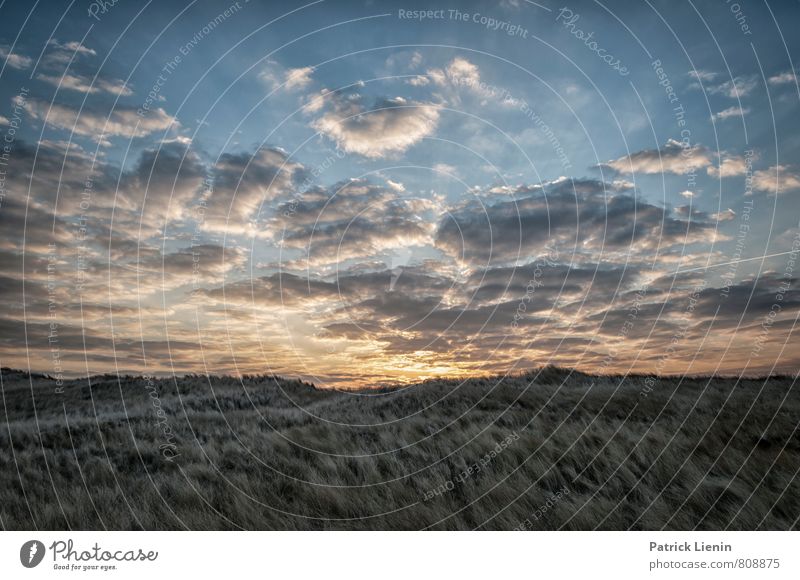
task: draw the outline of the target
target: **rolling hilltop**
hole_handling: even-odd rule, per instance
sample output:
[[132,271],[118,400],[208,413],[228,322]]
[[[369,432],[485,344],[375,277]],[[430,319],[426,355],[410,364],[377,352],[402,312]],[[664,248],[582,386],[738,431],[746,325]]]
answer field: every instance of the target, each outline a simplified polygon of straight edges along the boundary
[[761,379],[598,377],[549,367],[513,377],[459,381],[431,381],[404,388],[344,392],[318,389],[308,383],[271,377],[186,377],[174,379],[101,376],[58,384],[48,377],[2,369],[0,524],[6,529],[640,529],[797,529],[800,515],[800,399],[792,377]]

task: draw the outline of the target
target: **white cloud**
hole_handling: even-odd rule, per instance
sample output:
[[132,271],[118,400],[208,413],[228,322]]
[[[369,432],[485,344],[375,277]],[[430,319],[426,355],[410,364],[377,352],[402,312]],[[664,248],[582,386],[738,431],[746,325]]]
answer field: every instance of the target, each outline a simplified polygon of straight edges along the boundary
[[447,78],[445,72],[441,69],[436,68],[434,69],[429,69],[426,74],[431,81],[435,84],[441,86],[445,86],[447,83]]
[[696,196],[696,193],[689,190],[685,190],[685,191],[680,192],[680,195],[688,199],[692,198]]
[[797,83],[797,77],[795,73],[791,71],[787,71],[773,76],[768,79],[768,83],[772,85],[779,85],[793,83]]
[[482,80],[479,67],[465,58],[456,57],[443,69],[437,68],[429,69],[426,76],[417,76],[407,81],[407,83],[416,86],[423,86],[432,83],[446,91],[445,97],[457,103],[459,102],[459,92],[464,90],[481,99],[481,106],[493,101],[506,106],[518,106],[520,101],[510,95],[508,91],[502,88],[491,85]]
[[81,55],[96,56],[96,51],[83,45],[77,41],[69,41],[65,43],[62,43],[56,39],[52,39],[48,41],[48,45],[54,47],[54,49],[74,53]]
[[307,97],[306,102],[302,107],[302,111],[307,114],[311,114],[319,112],[326,105],[326,97],[329,93],[328,89],[323,88],[319,93],[310,95]]
[[106,92],[113,95],[128,96],[134,94],[126,85],[124,81],[117,79],[97,79],[93,80],[80,75],[64,74],[63,76],[39,74],[37,79],[57,87],[76,91],[84,93],[95,94],[101,92]]
[[302,89],[312,82],[312,73],[314,72],[314,68],[309,66],[300,68],[289,69],[286,73],[286,82],[285,86],[286,90]]
[[737,106],[733,106],[716,113],[712,115],[712,119],[717,120],[724,120],[733,117],[740,117],[750,112],[750,108],[742,108]]
[[747,96],[758,86],[757,77],[753,76],[740,76],[721,83],[712,83],[720,74],[707,71],[691,71],[687,74],[698,81],[689,85],[689,88],[700,90],[705,90],[708,94],[721,95],[731,98],[739,98]]
[[435,131],[439,118],[439,111],[434,105],[406,100],[401,97],[379,100],[370,111],[362,105],[360,95],[352,95],[348,97],[337,95],[332,101],[333,108],[311,124],[312,127],[338,143],[343,150],[349,153],[355,153],[371,158],[378,158],[404,151]]
[[449,64],[446,69],[447,76],[452,84],[474,87],[480,83],[481,79],[479,70],[477,66],[464,58],[456,57]]
[[711,214],[711,218],[716,221],[729,221],[735,218],[736,214],[734,210],[729,208],[725,210],[718,213]]
[[457,170],[454,166],[443,163],[437,163],[432,167],[433,171],[439,174],[443,174],[451,176],[458,176]]
[[800,189],[800,172],[791,167],[783,165],[777,165],[765,170],[761,170],[754,172],[752,182],[754,190],[775,193],[784,193],[788,191],[796,190]]
[[42,60],[42,67],[52,69],[61,69],[75,59],[80,57],[91,56],[96,56],[96,51],[85,46],[76,41],[72,41],[64,43],[52,38],[48,43],[48,49]]
[[406,188],[405,187],[401,182],[396,182],[390,179],[387,179],[386,182],[389,187],[394,191],[399,193],[404,192]]
[[670,138],[661,150],[645,150],[633,153],[608,162],[604,165],[622,173],[628,172],[650,174],[670,173],[681,174],[689,173],[694,169],[711,166],[712,162],[709,152],[703,147],[699,145],[685,147],[679,142]]
[[431,80],[426,76],[420,75],[406,80],[406,83],[415,86],[425,86],[429,84]]
[[99,142],[107,143],[107,137],[118,136],[144,137],[154,132],[165,130],[171,126],[179,127],[177,120],[160,108],[152,109],[147,115],[140,117],[134,108],[117,107],[107,115],[85,109],[81,111],[56,103],[49,103],[36,99],[31,99],[25,102],[25,108],[32,117],[39,119],[56,128],[71,131]]
[[311,66],[287,69],[285,69],[275,61],[270,61],[269,66],[258,75],[260,79],[268,85],[273,90],[280,88],[285,91],[289,92],[302,89],[310,85],[313,81],[312,75],[315,69]]
[[719,167],[713,166],[708,166],[707,171],[708,175],[715,178],[720,178],[737,176],[745,174],[748,168],[747,160],[741,156],[723,156],[720,160]]
[[714,72],[703,70],[694,70],[688,72],[689,75],[697,80],[705,82],[713,81],[719,74]]
[[31,58],[21,55],[15,53],[11,53],[9,47],[0,46],[0,59],[5,59],[8,66],[20,70],[28,68],[33,62]]
[[748,95],[756,88],[757,84],[755,77],[737,77],[732,80],[720,84],[715,86],[707,87],[707,91],[712,94],[718,94],[726,96],[729,98],[740,98]]

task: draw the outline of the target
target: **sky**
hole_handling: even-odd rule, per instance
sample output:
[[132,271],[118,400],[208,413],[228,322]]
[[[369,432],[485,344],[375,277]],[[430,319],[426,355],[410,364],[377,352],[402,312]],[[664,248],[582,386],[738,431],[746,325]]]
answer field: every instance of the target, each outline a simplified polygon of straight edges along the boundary
[[597,373],[756,374],[796,372],[800,361],[794,329],[800,309],[797,274],[800,245],[800,91],[796,74],[800,7],[793,3],[593,2],[421,2],[335,1],[265,3],[216,1],[112,2],[50,2],[0,3],[0,365],[67,377],[106,373],[279,374],[339,387],[511,372],[551,363]]

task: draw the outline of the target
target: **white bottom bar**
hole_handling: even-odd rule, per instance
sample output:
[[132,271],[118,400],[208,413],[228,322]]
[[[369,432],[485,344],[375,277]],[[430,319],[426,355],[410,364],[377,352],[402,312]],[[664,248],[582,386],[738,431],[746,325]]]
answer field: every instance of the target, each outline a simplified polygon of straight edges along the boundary
[[[171,574],[200,578],[221,577],[230,579],[256,577],[358,580],[408,580],[412,578],[455,578],[461,579],[565,577],[630,579],[652,578],[800,578],[798,534],[793,532],[461,532],[68,532],[5,532],[0,535],[0,576],[4,578],[84,577],[123,578],[167,577]],[[37,558],[41,543],[46,549],[39,565],[26,569],[21,560]],[[30,540],[41,542],[31,555]],[[131,556],[145,561],[117,561]]]

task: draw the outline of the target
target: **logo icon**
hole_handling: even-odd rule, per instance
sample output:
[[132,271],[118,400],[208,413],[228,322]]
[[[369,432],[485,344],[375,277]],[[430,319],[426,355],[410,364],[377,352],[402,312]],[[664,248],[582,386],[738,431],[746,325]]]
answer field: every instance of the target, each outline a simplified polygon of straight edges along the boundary
[[20,560],[23,566],[27,568],[33,568],[40,564],[45,555],[45,547],[43,543],[37,540],[30,540],[23,544],[20,550]]

